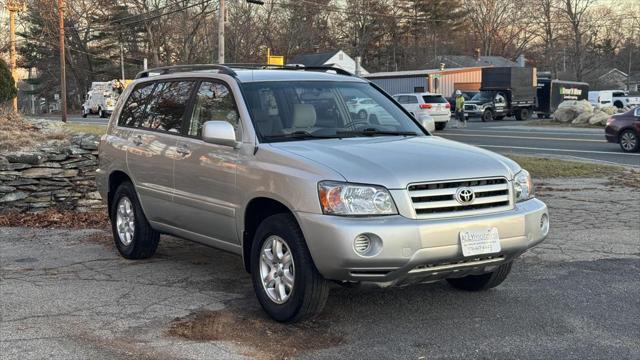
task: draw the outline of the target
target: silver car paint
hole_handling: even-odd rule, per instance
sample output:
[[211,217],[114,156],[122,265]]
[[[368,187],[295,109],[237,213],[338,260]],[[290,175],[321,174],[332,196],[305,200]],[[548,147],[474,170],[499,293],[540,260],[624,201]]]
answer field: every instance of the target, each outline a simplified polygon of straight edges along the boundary
[[[238,84],[230,76],[204,72],[195,72],[158,76],[134,82],[120,98],[100,147],[100,160],[97,183],[103,199],[107,199],[109,175],[118,170],[131,177],[150,222],[157,230],[241,254],[245,209],[252,200],[263,197],[278,201],[291,210],[301,226],[313,259],[321,273],[329,279],[354,280],[395,281],[407,275],[413,265],[462,258],[457,233],[462,229],[495,226],[500,231],[506,262],[546,238],[539,230],[540,216],[547,213],[546,205],[535,199],[520,203],[511,210],[499,213],[434,220],[417,220],[412,218],[411,200],[406,190],[409,183],[433,180],[465,179],[489,176],[503,176],[509,179],[520,169],[515,162],[488,151],[432,136],[403,138],[385,137],[314,140],[264,144],[258,142]],[[120,127],[116,125],[123,102],[137,82],[184,78],[219,79],[229,86],[236,100],[242,129],[240,145],[235,148],[209,144],[196,139]],[[324,180],[345,181],[382,185],[390,189],[400,213],[396,217],[350,218],[323,215],[318,200],[317,183]],[[238,79],[243,82],[297,80],[322,81],[364,81],[359,79],[313,72],[268,70],[264,71],[238,71]],[[365,259],[352,251],[354,235],[373,232],[384,239],[384,251],[377,256]],[[379,277],[358,277],[350,273],[354,269],[381,269],[391,269],[391,274]],[[180,143],[188,144],[191,152],[186,160],[176,150]],[[139,135],[143,137],[143,144],[157,144],[137,147],[132,140]]]

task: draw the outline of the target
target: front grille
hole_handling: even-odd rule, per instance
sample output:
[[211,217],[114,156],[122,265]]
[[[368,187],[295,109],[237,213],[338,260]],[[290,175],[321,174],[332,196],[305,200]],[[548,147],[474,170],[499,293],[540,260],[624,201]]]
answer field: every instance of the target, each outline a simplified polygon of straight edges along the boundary
[[[512,207],[512,196],[509,182],[503,177],[492,178],[423,183],[410,185],[408,189],[417,217],[422,218],[447,217],[473,215],[507,210]],[[475,196],[474,200],[467,204],[462,204],[456,200],[455,194],[458,188],[470,187]]]
[[474,105],[465,105],[464,108],[465,110],[469,110],[472,111],[476,110],[476,106]]

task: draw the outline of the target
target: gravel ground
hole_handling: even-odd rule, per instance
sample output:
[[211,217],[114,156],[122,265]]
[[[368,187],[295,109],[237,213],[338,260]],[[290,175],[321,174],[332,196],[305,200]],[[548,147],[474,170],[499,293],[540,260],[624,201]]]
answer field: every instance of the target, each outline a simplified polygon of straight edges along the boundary
[[549,204],[552,220],[551,236],[543,243],[517,260],[509,279],[498,288],[484,293],[463,293],[441,283],[386,289],[368,286],[352,289],[334,287],[324,312],[320,319],[290,326],[278,325],[265,317],[253,295],[250,279],[236,256],[177,239],[163,236],[157,255],[148,260],[133,262],[118,257],[109,234],[99,230],[50,230],[0,227],[0,359],[82,359],[91,358],[208,359],[353,358],[457,359],[461,358],[600,359],[605,358],[640,359],[640,194],[636,189],[612,186],[605,180],[585,179],[546,180],[540,186],[539,197]]

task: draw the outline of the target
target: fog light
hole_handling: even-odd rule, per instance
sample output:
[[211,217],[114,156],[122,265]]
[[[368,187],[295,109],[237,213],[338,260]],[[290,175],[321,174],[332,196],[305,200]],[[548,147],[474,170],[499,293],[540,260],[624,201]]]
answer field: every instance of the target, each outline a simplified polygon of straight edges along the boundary
[[354,243],[354,248],[355,252],[361,255],[366,255],[367,253],[371,248],[372,244],[371,245],[371,240],[368,236],[364,234],[360,234],[355,238]]
[[545,236],[548,234],[549,230],[549,219],[547,214],[546,213],[541,216],[540,223],[541,233],[542,231],[543,236]]

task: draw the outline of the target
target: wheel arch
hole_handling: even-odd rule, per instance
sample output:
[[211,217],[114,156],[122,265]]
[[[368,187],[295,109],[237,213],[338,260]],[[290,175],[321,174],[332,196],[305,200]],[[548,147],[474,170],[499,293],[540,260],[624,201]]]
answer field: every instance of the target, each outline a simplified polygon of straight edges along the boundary
[[113,199],[114,194],[119,185],[126,181],[133,183],[132,179],[123,171],[119,170],[114,170],[116,171],[111,172],[108,179],[107,188],[107,207],[109,215],[111,211],[110,211]]
[[254,234],[261,222],[268,217],[276,214],[285,213],[292,214],[295,219],[295,215],[287,205],[275,199],[264,196],[259,196],[250,200],[245,207],[243,220],[242,241],[242,255],[246,272],[250,272],[250,260]]

